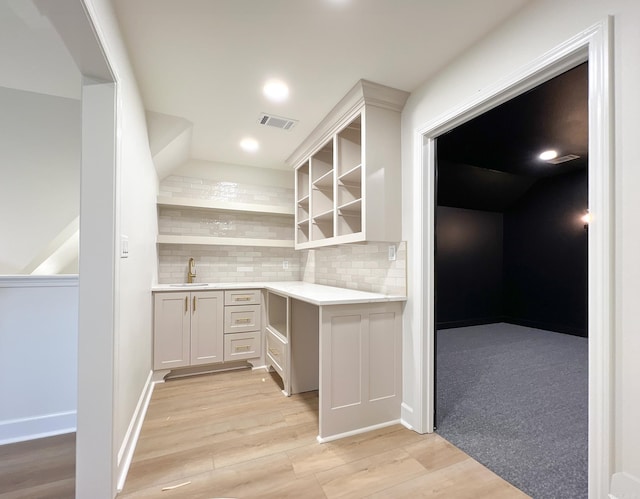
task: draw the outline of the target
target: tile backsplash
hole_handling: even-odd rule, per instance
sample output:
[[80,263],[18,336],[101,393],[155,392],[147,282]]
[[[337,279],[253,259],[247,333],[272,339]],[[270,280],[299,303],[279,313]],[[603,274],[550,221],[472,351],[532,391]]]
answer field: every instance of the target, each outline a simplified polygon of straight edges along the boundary
[[[197,282],[246,282],[303,280],[307,282],[388,294],[406,295],[407,265],[406,242],[396,243],[396,261],[388,261],[388,248],[391,243],[370,242],[359,244],[351,244],[299,251],[293,249],[250,246],[169,245],[159,244],[159,284],[186,282],[188,259],[192,256],[196,261]],[[294,222],[292,217],[257,213],[231,212],[174,207],[159,207],[158,224],[160,234],[271,239],[293,239]],[[173,175],[166,178],[160,183],[159,196],[178,197],[289,207],[293,205],[293,189],[210,180]]]
[[[301,280],[314,283],[387,294],[406,295],[407,264],[406,242],[393,243],[383,242],[369,242],[361,244],[350,244],[305,251],[302,257],[301,272]],[[390,262],[388,258],[389,245],[396,245],[396,260]]]
[[233,212],[226,212],[188,208],[160,207],[158,215],[158,229],[160,234],[177,234],[195,236],[235,237],[241,238],[284,239],[292,240],[294,235],[293,220],[290,216]]
[[[300,280],[300,255],[292,248],[280,248],[229,246],[174,245],[161,245],[159,249],[159,283],[164,284],[185,282],[188,270],[188,261],[191,256],[196,260],[196,282],[250,282]],[[288,268],[284,269],[284,261]]]
[[171,175],[162,180],[159,190],[159,195],[166,197],[178,197],[255,204],[289,207],[293,206],[294,193],[293,188],[244,184],[232,182]]

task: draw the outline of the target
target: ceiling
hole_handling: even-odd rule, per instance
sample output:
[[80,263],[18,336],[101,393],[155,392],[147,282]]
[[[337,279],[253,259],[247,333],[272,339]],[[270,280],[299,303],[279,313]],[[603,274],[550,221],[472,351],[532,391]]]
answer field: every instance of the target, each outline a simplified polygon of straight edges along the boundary
[[[438,168],[438,203],[447,206],[502,212],[524,195],[538,180],[579,170],[585,169],[588,163],[588,64],[584,63],[438,137],[437,142]],[[579,158],[556,165],[539,159],[539,153],[550,149],[556,150],[559,156],[575,155]]]
[[[182,143],[187,142],[189,158],[220,163],[286,169],[285,160],[354,84],[362,78],[411,92],[530,0],[269,0],[113,0],[144,103],[153,123],[149,130],[169,130],[172,117]],[[270,102],[262,94],[262,86],[268,78],[280,78],[289,84],[289,100],[279,103]],[[290,131],[258,125],[261,111],[299,121]],[[239,148],[239,141],[247,136],[256,139],[260,146],[255,153],[247,153]]]

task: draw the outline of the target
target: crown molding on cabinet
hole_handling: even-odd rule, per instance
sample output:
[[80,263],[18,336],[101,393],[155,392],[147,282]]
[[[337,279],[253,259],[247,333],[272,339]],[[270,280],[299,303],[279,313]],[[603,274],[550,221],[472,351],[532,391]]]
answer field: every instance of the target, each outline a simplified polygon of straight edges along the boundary
[[356,84],[336,105],[310,134],[294,151],[286,160],[287,165],[294,168],[314,153],[336,133],[340,130],[365,106],[372,106],[401,112],[410,94],[411,93],[362,79]]

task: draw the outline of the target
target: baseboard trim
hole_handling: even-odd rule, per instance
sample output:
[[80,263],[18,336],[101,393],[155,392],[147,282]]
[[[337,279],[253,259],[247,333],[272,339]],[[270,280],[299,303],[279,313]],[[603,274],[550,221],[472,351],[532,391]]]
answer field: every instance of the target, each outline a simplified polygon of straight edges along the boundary
[[627,473],[621,472],[613,474],[611,481],[611,491],[609,494],[609,499],[640,499],[640,479]]
[[402,424],[400,419],[378,424],[334,435],[328,437],[324,437],[317,436],[317,441],[320,443],[325,443],[348,437],[391,426],[397,424]]
[[0,445],[3,445],[63,434],[75,432],[77,423],[77,415],[76,411],[67,411],[69,412],[54,413],[41,416],[0,421]]
[[441,330],[454,328],[475,326],[505,322],[505,317],[501,316],[494,317],[490,317],[478,318],[467,319],[448,321],[439,322],[435,325],[437,330]]
[[574,326],[561,324],[549,323],[532,320],[515,318],[506,316],[502,322],[527,327],[549,331],[576,336],[584,337],[588,336],[586,329]]
[[153,371],[150,371],[132,418],[117,456],[117,470],[118,475],[117,486],[118,493],[123,489],[133,456],[145,416],[148,408],[155,384],[152,380],[153,375]]

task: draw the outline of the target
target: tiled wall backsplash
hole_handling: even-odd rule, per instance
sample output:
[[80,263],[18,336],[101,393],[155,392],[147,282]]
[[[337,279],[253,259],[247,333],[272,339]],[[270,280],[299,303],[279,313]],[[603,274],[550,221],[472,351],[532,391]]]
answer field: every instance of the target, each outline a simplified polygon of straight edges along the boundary
[[388,294],[406,295],[406,265],[407,261],[406,242],[396,243],[396,261],[388,261],[388,248],[391,243],[370,242],[362,244],[350,244],[313,250],[308,250],[302,258],[302,279],[309,282],[346,288]]
[[[159,283],[164,284],[185,282],[188,270],[188,258],[193,257],[196,262],[196,282],[250,282],[300,280],[300,255],[295,250],[287,248],[277,248],[229,246],[173,245],[161,245],[159,251]],[[288,269],[283,269],[283,261],[287,261]]]
[[[301,251],[285,248],[234,246],[174,245],[159,245],[159,283],[164,284],[185,282],[189,257],[194,257],[196,261],[197,282],[247,282],[301,280],[314,283],[388,294],[406,294],[406,279],[407,265],[406,242],[397,243],[397,260],[388,261],[388,243],[369,242],[361,244],[352,244]],[[290,216],[213,211],[187,208],[160,207],[158,223],[160,234],[172,234],[270,239],[293,239],[294,221]],[[293,189],[260,186],[178,176],[169,176],[161,182],[159,195],[164,196],[203,199],[289,207],[293,205]]]
[[284,188],[280,187],[243,184],[232,182],[204,179],[172,175],[165,178],[160,184],[159,195],[169,197],[180,197],[265,205],[289,207],[293,206],[294,188]]
[[158,218],[158,229],[160,234],[179,234],[184,235],[272,239],[293,239],[294,231],[292,217],[276,215],[246,213],[238,212],[225,212],[186,208],[160,207]]

